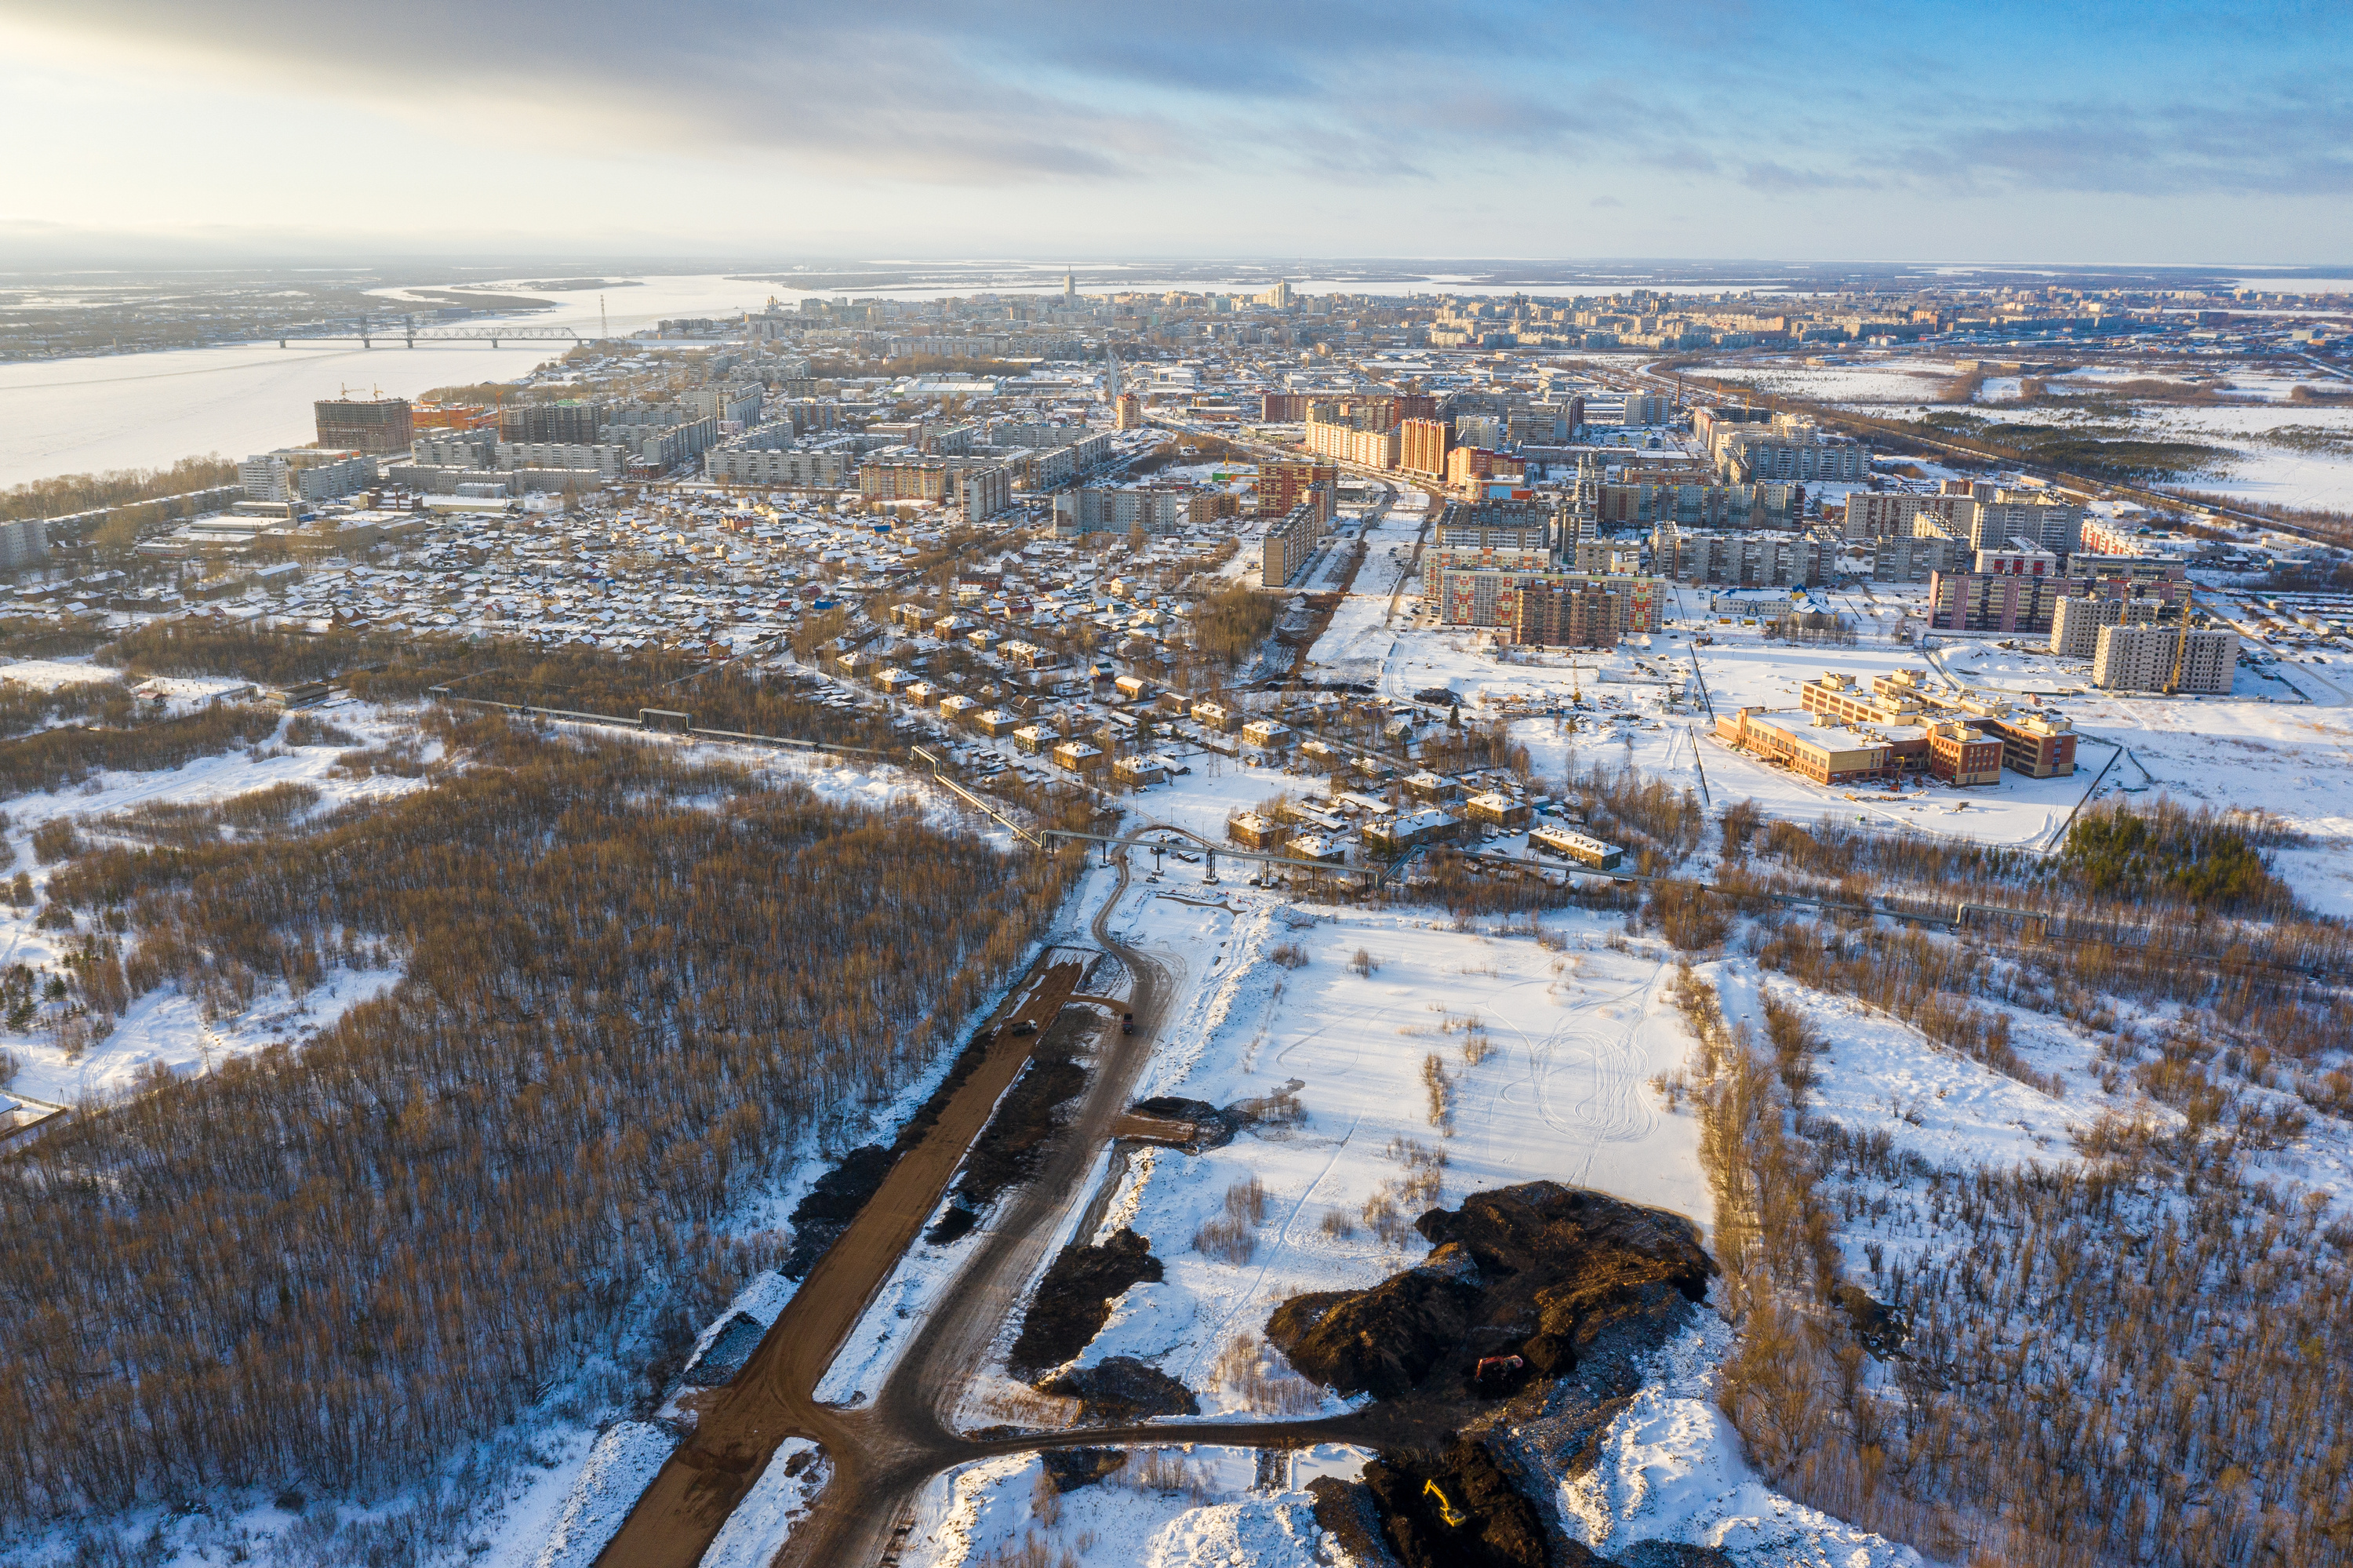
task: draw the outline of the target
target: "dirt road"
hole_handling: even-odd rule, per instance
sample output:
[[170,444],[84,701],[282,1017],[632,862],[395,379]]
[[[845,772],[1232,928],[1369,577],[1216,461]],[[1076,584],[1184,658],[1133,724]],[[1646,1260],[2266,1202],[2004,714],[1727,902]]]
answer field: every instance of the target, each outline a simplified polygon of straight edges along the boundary
[[[1183,977],[1112,935],[1108,921],[1130,885],[1124,855],[1116,888],[1092,923],[1094,939],[1128,970],[1134,1034],[1106,1026],[1090,1087],[1039,1171],[996,1218],[939,1307],[916,1332],[871,1406],[853,1410],[818,1405],[813,1393],[867,1305],[931,1214],[996,1102],[1027,1059],[1027,1041],[1009,1037],[962,1088],[929,1137],[895,1166],[881,1190],[813,1270],[735,1382],[709,1400],[695,1436],[666,1464],[598,1562],[601,1568],[691,1568],[784,1438],[803,1436],[824,1445],[834,1468],[812,1512],[797,1527],[777,1567],[859,1568],[890,1561],[923,1484],[949,1467],[996,1455],[1068,1446],[1199,1443],[1290,1447],[1342,1440],[1382,1446],[1440,1437],[1454,1421],[1370,1410],[1328,1420],[1093,1428],[970,1439],[954,1430],[953,1414],[1072,1205],[1101,1202],[1084,1179],[1126,1107]],[[1074,993],[1082,965],[1046,963],[998,1020],[1049,1022]]]
[[1070,1124],[1052,1144],[1045,1164],[996,1219],[953,1287],[905,1350],[870,1411],[830,1413],[861,1446],[865,1468],[853,1488],[838,1468],[810,1517],[797,1528],[783,1564],[866,1565],[881,1561],[918,1489],[934,1474],[990,1451],[953,1431],[952,1414],[1029,1278],[1044,1265],[1046,1250],[1070,1205],[1083,1201],[1085,1177],[1126,1104],[1160,1028],[1177,980],[1165,966],[1113,938],[1108,923],[1129,886],[1129,869],[1123,855],[1116,887],[1092,922],[1092,936],[1126,968],[1131,982],[1126,1009],[1136,1015],[1134,1035],[1106,1028],[1092,1082]]
[[931,1134],[898,1161],[848,1230],[818,1261],[733,1383],[705,1398],[696,1431],[660,1470],[597,1562],[621,1568],[691,1568],[777,1446],[788,1436],[807,1436],[824,1444],[836,1467],[829,1493],[855,1491],[870,1446],[878,1458],[900,1446],[887,1433],[874,1432],[871,1414],[827,1409],[814,1402],[813,1392],[859,1318],[936,1207],[965,1151],[1026,1062],[1037,1034],[1015,1035],[1010,1025],[1025,1019],[1043,1030],[1074,991],[1086,966],[1078,956],[1060,951],[1048,953],[997,1015],[997,1044],[953,1097]]

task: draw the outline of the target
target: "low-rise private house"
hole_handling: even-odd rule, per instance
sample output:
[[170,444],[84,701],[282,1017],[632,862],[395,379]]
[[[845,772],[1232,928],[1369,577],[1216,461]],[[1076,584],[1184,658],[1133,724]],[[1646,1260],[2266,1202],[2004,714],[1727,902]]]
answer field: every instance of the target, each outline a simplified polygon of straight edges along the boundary
[[1236,726],[1238,715],[1235,710],[1226,703],[1213,700],[1196,700],[1191,705],[1190,716],[1206,729],[1219,733],[1230,732]]
[[1119,758],[1113,767],[1114,781],[1130,788],[1141,788],[1165,782],[1166,778],[1166,768],[1155,758],[1137,754]]
[[1461,799],[1464,791],[1459,781],[1424,770],[1407,777],[1403,781],[1403,786],[1408,794],[1418,800],[1441,804]]
[[959,694],[952,694],[940,700],[939,710],[943,717],[952,722],[961,721],[965,715],[977,710],[980,705],[974,698]]
[[1275,821],[1254,812],[1241,812],[1229,818],[1226,824],[1228,839],[1244,848],[1256,851],[1268,851],[1283,841],[1288,830]]
[[1461,834],[1463,825],[1461,819],[1437,807],[1427,807],[1384,821],[1367,821],[1362,831],[1366,846],[1383,853],[1398,854],[1422,845],[1451,842]]
[[1336,865],[1345,863],[1345,846],[1324,834],[1314,833],[1297,836],[1287,841],[1283,853],[1298,859]]
[[1050,751],[1050,758],[1055,765],[1068,771],[1086,777],[1101,775],[1107,762],[1106,754],[1100,748],[1083,740],[1073,739],[1058,743]]
[[1295,738],[1295,732],[1287,725],[1273,719],[1252,720],[1242,726],[1241,738],[1244,745],[1261,751],[1276,752],[1288,750]]
[[1535,848],[1556,853],[1600,870],[1615,870],[1621,864],[1624,853],[1622,848],[1571,828],[1549,824],[1531,831],[1529,843]]
[[1033,755],[1044,755],[1061,739],[1059,731],[1049,725],[1039,723],[1032,723],[1016,727],[1012,732],[1012,737],[1018,747],[1026,753]]
[[1527,829],[1533,819],[1533,811],[1528,804],[1499,792],[1489,792],[1472,797],[1463,803],[1463,814],[1472,823],[1514,832]]
[[991,738],[1001,738],[1014,731],[1020,724],[1019,718],[1015,715],[1001,708],[990,708],[974,715],[973,722],[976,727]]

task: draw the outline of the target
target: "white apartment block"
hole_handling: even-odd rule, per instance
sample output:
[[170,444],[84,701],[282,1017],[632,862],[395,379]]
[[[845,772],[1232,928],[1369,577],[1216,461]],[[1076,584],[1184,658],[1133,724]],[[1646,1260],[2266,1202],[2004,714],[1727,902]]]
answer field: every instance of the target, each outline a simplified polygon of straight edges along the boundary
[[756,450],[726,447],[705,452],[706,478],[720,483],[786,489],[855,489],[859,461],[854,450]]
[[2073,659],[2091,659],[2096,654],[2100,630],[2118,624],[2145,625],[2159,622],[2168,609],[2160,600],[2143,599],[2127,599],[2063,596],[2055,602],[2050,652],[2055,655]]
[[2100,629],[2094,656],[2093,684],[2104,689],[2228,694],[2232,683],[2239,645],[2237,633],[2225,630],[2116,625]]
[[376,465],[374,458],[356,452],[301,448],[255,455],[239,463],[238,481],[249,500],[278,503],[325,501],[357,493],[376,482]]

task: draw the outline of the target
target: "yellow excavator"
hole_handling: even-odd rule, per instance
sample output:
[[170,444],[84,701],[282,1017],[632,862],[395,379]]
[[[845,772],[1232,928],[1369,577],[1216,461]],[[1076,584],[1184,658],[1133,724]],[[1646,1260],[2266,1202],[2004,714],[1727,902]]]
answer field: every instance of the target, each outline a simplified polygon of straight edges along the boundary
[[1446,1497],[1434,1478],[1425,1482],[1424,1495],[1435,1497],[1438,1502],[1441,1519],[1449,1527],[1457,1528],[1467,1522],[1468,1516],[1455,1508]]

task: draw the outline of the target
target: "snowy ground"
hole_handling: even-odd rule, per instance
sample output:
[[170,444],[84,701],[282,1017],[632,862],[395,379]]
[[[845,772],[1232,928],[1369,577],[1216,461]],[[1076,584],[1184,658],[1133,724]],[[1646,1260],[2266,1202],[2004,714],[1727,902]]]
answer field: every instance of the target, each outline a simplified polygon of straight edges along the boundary
[[[1411,564],[1414,543],[1427,521],[1424,510],[1394,507],[1364,535],[1368,553],[1351,592],[1339,605],[1327,629],[1309,652],[1308,673],[1318,680],[1375,681],[1396,640],[1389,615],[1391,599]],[[1410,615],[1410,603],[1400,603],[1398,621]]]
[[[1692,1118],[1669,1113],[1647,1080],[1683,1065],[1690,1037],[1665,995],[1672,957],[1654,943],[1613,941],[1610,924],[1580,915],[1546,918],[1548,938],[1461,928],[1430,912],[1301,906],[1258,889],[1194,885],[1127,906],[1120,935],[1205,977],[1155,1054],[1141,1089],[1228,1104],[1293,1092],[1308,1112],[1303,1126],[1260,1128],[1200,1156],[1159,1150],[1136,1161],[1102,1224],[1144,1234],[1165,1266],[1165,1278],[1130,1289],[1076,1365],[1127,1354],[1152,1361],[1195,1390],[1206,1419],[1271,1418],[1335,1412],[1345,1406],[1290,1371],[1257,1336],[1273,1305],[1300,1291],[1365,1287],[1426,1255],[1428,1245],[1402,1221],[1476,1190],[1549,1176],[1711,1220]],[[1252,1452],[1207,1448],[1134,1451],[1110,1480],[1056,1499],[1041,1495],[1039,1464],[1026,1456],[988,1461],[938,1478],[924,1495],[904,1562],[944,1568],[1035,1547],[1082,1564],[1312,1563],[1343,1560],[1315,1529],[1304,1484],[1317,1473],[1354,1478],[1366,1455],[1335,1448],[1262,1467]],[[1599,1541],[1663,1539],[1726,1545],[1752,1562],[1819,1561],[1866,1568],[1917,1563],[1915,1555],[1789,1503],[1754,1476],[1714,1408],[1709,1382],[1725,1338],[1712,1319],[1662,1357],[1658,1377],[1611,1431],[1604,1448],[1609,1487],[1557,1499]],[[1197,1234],[1255,1180],[1263,1203],[1244,1251]],[[1433,1104],[1428,1062],[1435,1056],[1444,1103]],[[1393,1206],[1386,1237],[1367,1212]],[[1166,1418],[1173,1444],[1190,1420]]]

